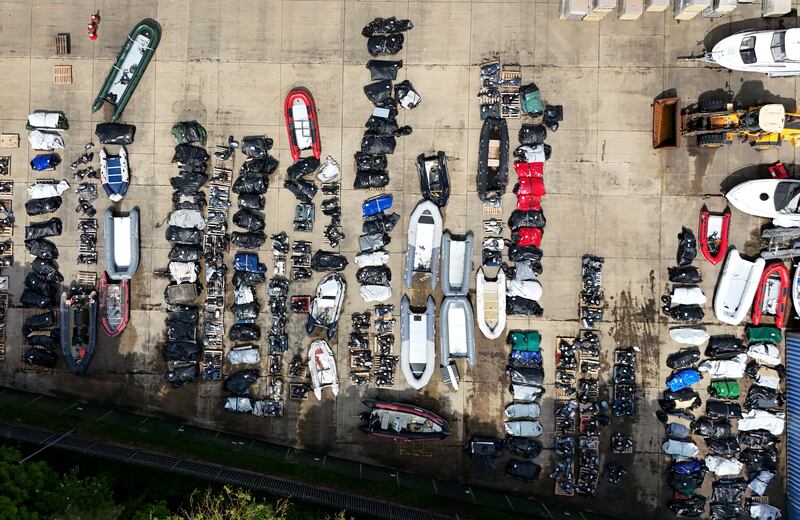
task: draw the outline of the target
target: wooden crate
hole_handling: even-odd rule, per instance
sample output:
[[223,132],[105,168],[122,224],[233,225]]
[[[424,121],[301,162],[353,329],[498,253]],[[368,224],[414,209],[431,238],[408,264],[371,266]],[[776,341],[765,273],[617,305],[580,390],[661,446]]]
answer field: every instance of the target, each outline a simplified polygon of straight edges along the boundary
[[71,48],[70,33],[58,33],[55,37],[55,53],[58,55],[67,55],[71,53]]
[[78,273],[77,280],[81,285],[92,286],[97,286],[97,273],[93,271],[79,271]]
[[53,81],[55,85],[68,85],[72,84],[72,65],[53,65]]
[[20,139],[19,134],[13,133],[2,133],[0,136],[0,147],[5,148],[18,148],[20,143]]

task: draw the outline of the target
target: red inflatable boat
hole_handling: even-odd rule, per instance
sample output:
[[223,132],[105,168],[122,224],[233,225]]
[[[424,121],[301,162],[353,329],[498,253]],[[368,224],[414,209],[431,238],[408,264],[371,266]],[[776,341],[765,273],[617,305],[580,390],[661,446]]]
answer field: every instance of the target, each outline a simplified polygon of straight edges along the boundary
[[101,325],[104,331],[111,337],[117,337],[123,332],[129,320],[130,315],[129,311],[130,301],[129,280],[126,279],[117,281],[111,280],[105,271],[100,278],[98,292],[99,293],[98,300],[100,311]]
[[310,149],[316,159],[320,159],[321,153],[321,147],[317,115],[313,99],[309,91],[301,86],[290,91],[286,96],[284,109],[290,148],[294,163],[299,160],[302,152]]
[[770,315],[775,317],[775,327],[784,328],[786,307],[790,290],[790,278],[788,269],[782,262],[775,262],[767,265],[762,274],[755,297],[752,314],[752,322],[755,326],[760,324],[764,315]]
[[722,213],[710,212],[704,204],[700,213],[699,231],[698,236],[701,253],[706,260],[714,266],[724,259],[728,248],[728,236],[731,212],[727,206]]

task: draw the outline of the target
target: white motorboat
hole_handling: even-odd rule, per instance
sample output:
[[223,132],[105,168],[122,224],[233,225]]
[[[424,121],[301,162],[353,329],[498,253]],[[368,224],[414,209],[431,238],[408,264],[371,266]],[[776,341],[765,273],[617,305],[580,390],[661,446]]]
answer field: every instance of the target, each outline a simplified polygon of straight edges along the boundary
[[312,342],[309,348],[308,357],[308,365],[315,396],[321,401],[322,391],[325,388],[330,388],[334,396],[338,395],[339,391],[339,381],[337,373],[336,360],[330,347],[325,340],[319,339]]
[[734,247],[729,252],[718,282],[714,298],[714,310],[718,321],[732,325],[739,325],[750,310],[765,264],[764,258],[759,258],[752,262],[742,258]]
[[482,266],[477,272],[476,287],[476,308],[478,327],[487,339],[497,339],[503,333],[506,323],[506,279],[503,271],[499,270],[494,280],[487,279]]
[[404,295],[401,304],[401,334],[402,342],[400,358],[401,369],[406,380],[410,386],[418,390],[424,387],[430,380],[435,367],[435,348],[434,344],[435,334],[434,325],[435,321],[435,303],[432,296],[428,296],[425,309],[415,309],[410,306],[410,301],[407,295]]
[[794,227],[800,225],[800,180],[782,179],[757,179],[744,182],[735,186],[724,195],[737,210],[754,216],[774,219],[772,224],[782,227]]
[[407,287],[411,287],[413,276],[417,273],[425,273],[429,275],[431,288],[436,288],[439,274],[439,259],[442,236],[442,218],[438,207],[432,201],[424,200],[419,202],[411,215],[409,223],[405,281]]
[[774,30],[746,31],[726,37],[715,44],[711,51],[706,53],[699,57],[689,57],[685,59],[714,63],[734,71],[765,73],[771,77],[792,76],[800,74],[800,29],[796,28]]

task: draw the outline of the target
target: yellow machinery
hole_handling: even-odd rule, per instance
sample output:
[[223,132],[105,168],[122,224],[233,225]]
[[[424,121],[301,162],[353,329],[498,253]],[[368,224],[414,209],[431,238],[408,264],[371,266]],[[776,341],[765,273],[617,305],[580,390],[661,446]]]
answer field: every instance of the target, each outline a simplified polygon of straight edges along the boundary
[[780,146],[784,141],[795,145],[800,144],[800,114],[787,113],[781,104],[770,104],[745,110],[735,110],[732,103],[718,102],[701,102],[697,109],[692,111],[687,110],[681,117],[681,135],[687,137],[696,136],[698,145],[707,148],[713,148],[732,143],[735,138],[739,138],[742,142],[748,142],[753,148],[762,150]]

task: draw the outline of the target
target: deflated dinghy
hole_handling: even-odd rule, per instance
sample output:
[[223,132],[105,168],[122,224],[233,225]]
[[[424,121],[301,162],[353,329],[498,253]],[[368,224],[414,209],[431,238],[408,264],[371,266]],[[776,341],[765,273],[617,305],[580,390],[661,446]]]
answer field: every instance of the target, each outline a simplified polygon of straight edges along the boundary
[[105,148],[101,149],[99,156],[100,158],[101,182],[104,190],[109,198],[113,202],[120,202],[125,195],[128,189],[130,181],[130,176],[126,148],[121,146],[118,155],[109,155]]
[[505,192],[508,181],[508,165],[509,143],[507,124],[504,119],[486,118],[484,122],[480,134],[477,182],[477,191],[482,202],[495,204],[499,206],[500,200]]
[[786,179],[757,179],[744,182],[735,186],[724,195],[734,207],[743,212],[754,216],[774,219],[772,224],[782,227],[794,227],[800,225],[800,180]]
[[735,325],[740,324],[751,307],[765,263],[764,258],[759,258],[752,262],[743,259],[734,247],[729,252],[723,269],[718,282],[714,299],[714,309],[717,319],[724,323]]
[[321,398],[323,388],[330,388],[334,396],[338,395],[339,389],[339,381],[337,373],[336,361],[332,351],[328,344],[325,340],[319,339],[312,342],[309,348],[308,357],[308,364],[315,395],[319,401]]
[[471,304],[467,297],[471,278],[473,245],[473,235],[470,230],[462,239],[455,238],[448,231],[443,235],[442,246],[442,285],[444,296],[439,313],[440,325],[440,364],[448,374],[446,378],[457,391],[458,388],[457,372],[453,364],[456,359],[466,359],[469,365],[474,365],[475,361],[474,317]]
[[438,207],[432,202],[427,199],[418,203],[411,215],[409,223],[405,279],[406,286],[410,287],[415,273],[426,273],[430,275],[430,288],[436,288],[439,274],[439,259],[442,236],[442,218]]
[[361,415],[363,423],[360,427],[361,432],[371,435],[399,440],[441,440],[446,438],[451,432],[449,424],[437,414],[411,404],[392,402],[383,402],[375,400],[366,400],[362,402],[371,410]]
[[111,337],[117,337],[123,332],[129,320],[130,314],[129,310],[130,302],[129,280],[125,279],[116,281],[110,279],[105,271],[100,277],[98,294],[101,322],[102,329]]
[[74,374],[79,375],[85,373],[92,359],[95,350],[97,325],[96,323],[97,309],[96,294],[93,287],[87,288],[73,284],[69,296],[67,292],[62,293],[60,304],[60,339],[62,354],[69,370]]
[[401,304],[401,332],[402,342],[400,358],[401,369],[406,380],[410,386],[418,390],[422,388],[429,382],[435,367],[434,325],[435,313],[435,303],[432,296],[428,296],[425,310],[418,310],[411,308],[408,296],[404,294]]
[[343,278],[337,273],[330,273],[319,282],[308,318],[306,328],[309,335],[315,327],[321,327],[327,329],[327,338],[331,339],[335,333],[345,294],[346,285]]
[[759,326],[764,315],[775,316],[775,326],[780,329],[785,325],[785,319],[786,305],[788,301],[790,281],[789,271],[783,263],[778,262],[767,265],[763,272],[755,296],[752,314],[752,323]]
[[444,152],[439,151],[435,156],[427,156],[420,154],[417,158],[417,169],[420,180],[420,187],[424,198],[431,201],[440,208],[446,206],[450,193],[450,184],[446,158]]
[[494,280],[487,279],[482,266],[477,272],[476,295],[477,315],[478,327],[487,339],[497,339],[504,332],[506,321],[506,280],[504,272],[500,268]]
[[104,228],[106,272],[111,280],[128,280],[132,278],[138,268],[139,258],[139,208],[135,208],[126,215],[114,216],[111,209],[107,209],[104,215]]

